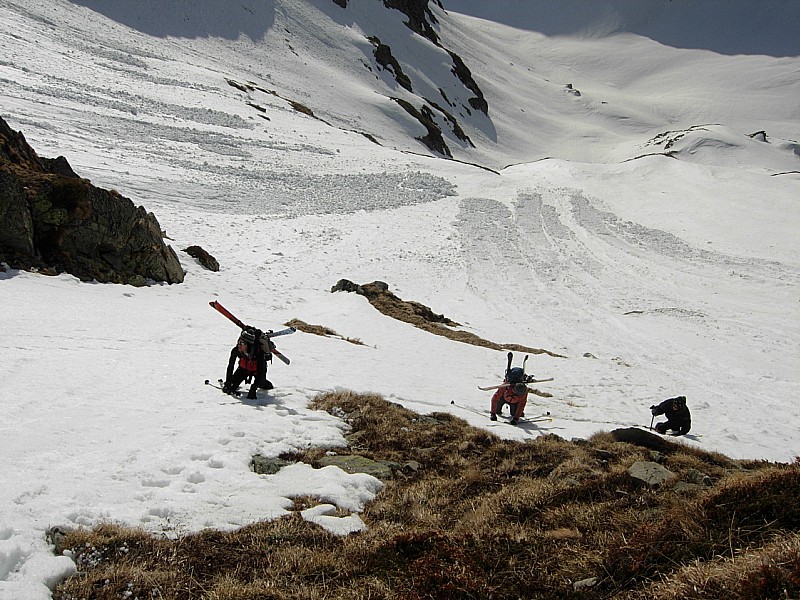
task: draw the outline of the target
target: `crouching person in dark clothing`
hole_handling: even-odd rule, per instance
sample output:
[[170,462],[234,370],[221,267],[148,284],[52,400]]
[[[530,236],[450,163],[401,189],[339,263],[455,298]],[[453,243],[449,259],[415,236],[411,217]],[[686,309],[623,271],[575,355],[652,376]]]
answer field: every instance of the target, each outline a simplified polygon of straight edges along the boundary
[[[262,347],[258,330],[244,329],[241,334],[236,345],[231,351],[226,373],[226,378],[222,389],[226,393],[232,393],[236,391],[241,383],[247,379],[248,383],[252,382],[247,397],[249,399],[256,399],[256,392],[258,388],[270,390],[274,386],[266,379],[267,367],[266,363],[267,357]],[[238,367],[234,370],[234,366],[238,358]]]
[[658,433],[663,434],[672,431],[671,435],[677,436],[684,435],[690,431],[691,425],[691,415],[686,403],[686,396],[679,396],[677,397],[668,399],[656,405],[650,407],[653,416],[663,415],[667,418],[667,422],[660,422],[655,425],[655,429]]

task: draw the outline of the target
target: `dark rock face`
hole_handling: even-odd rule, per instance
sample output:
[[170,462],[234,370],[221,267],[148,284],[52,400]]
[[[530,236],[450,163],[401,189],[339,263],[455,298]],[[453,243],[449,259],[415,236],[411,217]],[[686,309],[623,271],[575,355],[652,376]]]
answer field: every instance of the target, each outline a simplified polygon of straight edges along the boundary
[[[438,35],[432,25],[439,24],[429,6],[429,0],[384,0],[384,6],[400,11],[408,17],[406,24],[412,31],[426,38],[438,46],[441,46]],[[459,56],[452,51],[447,50],[453,61],[452,73],[460,80],[462,84],[475,95],[467,101],[472,108],[483,113],[488,116],[488,104],[482,92],[474,79],[470,70]],[[442,2],[435,0],[437,5],[443,8]],[[410,81],[408,87],[402,86],[410,90]]]
[[469,104],[475,109],[487,115],[488,115],[488,103],[479,87],[475,81],[470,70],[458,55],[448,50],[448,52],[453,60],[453,67],[452,72],[463,84],[467,88],[476,95],[468,100]]
[[[384,0],[384,5],[388,8],[399,10],[405,14],[409,20],[405,23],[411,30],[428,39],[435,44],[439,45],[439,39],[429,20],[434,23],[438,23],[428,5],[428,0]],[[441,3],[437,0],[437,4],[441,7]]]
[[[443,157],[453,159],[453,154],[445,138],[451,134],[464,146],[475,147],[459,120],[477,112],[489,117],[489,105],[482,91],[475,80],[471,71],[460,56],[443,46],[438,34],[439,22],[431,7],[437,6],[444,11],[442,0],[382,0],[385,8],[401,12],[405,17],[404,24],[412,31],[446,52],[452,62],[450,72],[469,94],[466,98],[459,92],[451,100],[443,88],[439,86],[439,92],[446,106],[436,99],[423,96],[414,91],[414,83],[411,77],[415,70],[411,68],[404,71],[402,63],[389,45],[376,36],[367,36],[368,41],[373,45],[373,64],[376,70],[390,73],[397,85],[418,98],[391,98],[426,129],[426,134],[414,137],[430,151]],[[344,9],[348,9],[348,0],[331,0]],[[371,72],[373,66],[367,65]]]
[[75,174],[65,158],[41,159],[27,143],[22,133],[13,131],[0,117],[0,260],[8,263],[12,268],[28,269],[32,268],[71,273],[81,280],[144,285],[148,279],[178,284],[184,280],[184,272],[174,251],[164,243],[160,226],[154,215],[116,192],[98,188]]
[[361,287],[349,280],[345,279],[340,279],[331,289],[331,294],[339,291],[354,292],[363,295],[363,291]]
[[612,436],[616,441],[625,442],[653,450],[663,453],[669,453],[680,447],[675,444],[666,440],[661,436],[639,428],[632,427],[628,428],[616,429],[610,432]]
[[434,120],[434,115],[430,108],[424,105],[419,110],[409,102],[403,99],[397,98],[393,98],[403,109],[420,122],[427,130],[427,134],[421,137],[416,138],[429,149],[448,158],[452,158],[452,154],[444,139],[442,132]]
[[389,46],[382,43],[379,38],[373,36],[368,38],[371,43],[375,46],[374,54],[376,63],[393,74],[394,78],[400,86],[413,93],[411,82],[407,75],[403,71],[401,66],[392,54]]
[[199,262],[202,266],[211,271],[218,272],[220,268],[219,262],[203,248],[195,244],[184,249],[184,251]]

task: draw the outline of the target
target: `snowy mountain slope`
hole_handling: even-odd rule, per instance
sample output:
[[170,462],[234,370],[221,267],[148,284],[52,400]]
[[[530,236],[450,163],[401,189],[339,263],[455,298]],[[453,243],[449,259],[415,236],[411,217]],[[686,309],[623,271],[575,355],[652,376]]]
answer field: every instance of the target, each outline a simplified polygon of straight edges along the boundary
[[[498,28],[490,21],[478,21],[453,13],[453,20],[464,25],[451,34],[458,37],[451,45],[462,50],[466,63],[491,66],[488,70],[475,66],[475,75],[493,109],[502,104],[503,110],[490,113],[498,141],[505,148],[513,147],[519,155],[533,159],[552,156],[575,160],[610,162],[638,156],[635,148],[661,132],[718,123],[745,135],[766,129],[782,140],[798,140],[798,104],[788,102],[782,92],[788,87],[797,92],[797,77],[791,73],[796,60],[758,56],[730,56],[665,47],[650,39],[624,33],[606,37],[549,37],[533,32],[511,28]],[[483,43],[472,45],[476,37]],[[475,31],[487,33],[477,37]]]
[[478,0],[448,0],[447,8],[465,15],[492,21],[519,29],[538,32],[551,37],[573,37],[596,38],[622,33],[631,33],[673,48],[708,50],[718,54],[731,55],[751,54],[778,57],[797,56],[800,52],[800,46],[793,29],[800,18],[800,7],[792,0],[764,0],[756,4],[748,0],[686,0],[678,2],[671,0],[642,2],[635,0],[606,0],[588,3],[581,0],[562,0],[558,2],[539,2],[509,1],[489,3]]
[[[202,9],[165,11],[156,3],[88,2],[61,2],[42,9],[42,24],[56,23],[60,26],[27,30],[24,24],[9,56],[24,72],[26,61],[36,62],[36,38],[65,38],[74,48],[62,49],[55,67],[68,78],[53,81],[60,88],[72,89],[77,101],[108,107],[109,115],[125,127],[129,113],[140,114],[149,105],[148,90],[166,92],[174,83],[172,70],[196,54],[206,57],[196,68],[205,89],[191,103],[202,115],[201,121],[258,131],[267,115],[251,105],[271,104],[289,111],[288,101],[300,102],[331,127],[368,134],[387,147],[423,153],[431,152],[414,138],[425,136],[425,128],[390,98],[404,99],[418,109],[428,106],[444,133],[447,145],[457,158],[494,167],[551,156],[580,160],[614,161],[637,155],[628,148],[665,131],[718,122],[744,135],[765,129],[775,139],[798,139],[798,107],[782,99],[799,92],[792,60],[760,56],[729,56],[675,49],[629,33],[608,37],[554,38],[467,17],[456,12],[468,2],[429,6],[436,19],[441,47],[404,27],[405,14],[365,0],[351,1],[345,10],[330,1],[243,3],[226,12],[226,19],[218,18],[222,8],[215,2],[204,3]],[[452,74],[453,62],[447,50],[461,57],[488,101],[489,115],[470,109],[470,91]],[[371,37],[388,46],[412,84],[413,92],[400,87],[390,70],[377,65]],[[99,68],[112,80],[117,72],[129,74],[143,84],[134,89],[99,90],[90,83]],[[454,137],[451,124],[430,102],[448,111],[470,140]],[[94,23],[90,34],[82,34],[90,8],[112,18]],[[175,63],[166,58],[179,39],[186,56]],[[226,78],[254,87],[249,93],[223,87]],[[180,119],[189,107],[152,107]],[[206,105],[210,94],[222,96],[213,110]],[[3,16],[15,27],[15,10]],[[27,54],[20,47],[24,40],[32,42]],[[141,35],[156,35],[143,45]],[[610,154],[607,139],[615,140]]]
[[[70,571],[70,560],[53,557],[43,532],[52,525],[90,525],[108,518],[169,535],[209,527],[229,528],[282,514],[302,489],[350,508],[377,492],[374,483],[327,472],[260,478],[247,468],[253,453],[272,456],[300,447],[341,443],[342,423],[305,407],[310,396],[336,388],[377,392],[422,413],[446,410],[503,436],[528,441],[548,432],[570,438],[622,426],[650,424],[649,404],[679,393],[688,396],[694,427],[686,442],[738,457],[791,461],[800,451],[797,433],[800,359],[799,271],[798,53],[743,55],[711,52],[712,40],[680,50],[630,32],[608,37],[553,30],[533,31],[516,2],[458,2],[431,3],[441,44],[463,58],[489,103],[488,117],[457,113],[475,149],[447,138],[456,158],[488,168],[435,158],[414,138],[425,131],[390,96],[421,102],[375,66],[370,35],[389,45],[416,90],[469,103],[449,73],[450,54],[408,30],[400,13],[366,1],[260,2],[181,4],[0,0],[0,110],[43,157],[65,156],[77,173],[154,211],[188,273],[184,285],[140,288],[83,284],[66,275],[53,278],[13,271],[0,274],[0,293],[7,312],[0,337],[0,392],[6,416],[0,435],[4,464],[0,473],[0,599],[47,598],[49,585]],[[555,381],[538,386],[553,397],[531,397],[532,410],[551,410],[556,419],[538,429],[494,424],[475,413],[488,407],[488,394],[476,390],[501,378],[506,355],[428,334],[377,313],[362,296],[329,290],[342,277],[361,283],[382,279],[402,298],[422,302],[485,339],[546,349],[564,356],[532,355],[528,371]],[[221,376],[237,329],[206,304],[216,298],[246,322],[273,329],[292,318],[326,326],[365,345],[298,333],[277,342],[293,363],[270,368],[277,389],[253,402],[235,401],[202,383]],[[212,274],[181,250],[198,243],[220,260],[221,271]],[[765,130],[766,142],[748,135]]]

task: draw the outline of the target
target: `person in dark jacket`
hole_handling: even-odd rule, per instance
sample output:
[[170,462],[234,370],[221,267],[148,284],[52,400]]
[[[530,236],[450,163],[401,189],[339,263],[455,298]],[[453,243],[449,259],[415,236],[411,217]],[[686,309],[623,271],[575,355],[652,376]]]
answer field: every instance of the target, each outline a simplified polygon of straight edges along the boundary
[[[222,388],[225,393],[232,393],[236,391],[241,383],[245,381],[251,382],[247,398],[256,399],[256,390],[259,388],[268,390],[273,388],[272,383],[266,379],[268,357],[263,349],[260,331],[249,328],[242,331],[236,345],[231,351],[226,373],[226,378]],[[238,358],[238,367],[233,368]]]
[[655,429],[659,434],[664,434],[668,431],[672,431],[671,435],[677,436],[684,435],[690,431],[691,425],[691,415],[686,403],[686,396],[679,396],[677,397],[668,399],[656,405],[650,407],[653,416],[663,415],[667,418],[667,422],[660,422],[655,425]]

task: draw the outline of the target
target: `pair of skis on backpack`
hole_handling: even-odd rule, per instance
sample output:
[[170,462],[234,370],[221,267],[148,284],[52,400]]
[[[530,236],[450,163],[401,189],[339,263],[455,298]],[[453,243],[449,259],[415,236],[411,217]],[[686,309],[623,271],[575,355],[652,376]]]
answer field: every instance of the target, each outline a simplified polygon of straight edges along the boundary
[[[478,386],[478,389],[482,391],[489,391],[498,389],[521,383],[525,384],[534,383],[539,383],[553,381],[555,378],[535,379],[533,375],[529,375],[525,373],[526,364],[529,356],[525,355],[521,369],[522,371],[522,376],[519,381],[508,381],[512,370],[513,352],[508,352],[507,357],[507,367],[506,369],[503,383],[496,385],[484,387]],[[520,370],[517,367],[515,371]]]
[[[261,338],[260,342],[264,351],[270,353],[278,358],[288,366],[291,360],[278,350],[272,342],[272,338],[291,334],[297,331],[295,327],[288,327],[277,331],[269,330],[265,332],[261,332]],[[212,301],[208,304],[238,326],[241,330],[254,329],[246,325],[217,301]],[[224,381],[218,378],[218,384],[211,383],[207,378],[204,383],[236,397],[240,397],[243,393],[239,390],[233,390],[229,392],[224,389]]]
[[[526,384],[533,383],[540,383],[545,382],[554,381],[554,378],[535,379],[531,376],[526,376],[526,379],[521,382]],[[478,389],[482,391],[490,391],[506,387],[514,384],[507,383],[503,383],[498,385],[484,387],[478,386]]]
[[[288,327],[278,331],[270,330],[262,333],[262,340],[266,339],[268,342],[267,348],[264,348],[265,352],[268,351],[287,365],[290,365],[290,359],[283,354],[270,342],[272,338],[294,333],[297,329],[293,327]],[[243,330],[250,328],[231,313],[217,301],[212,301],[208,304],[215,309]]]

